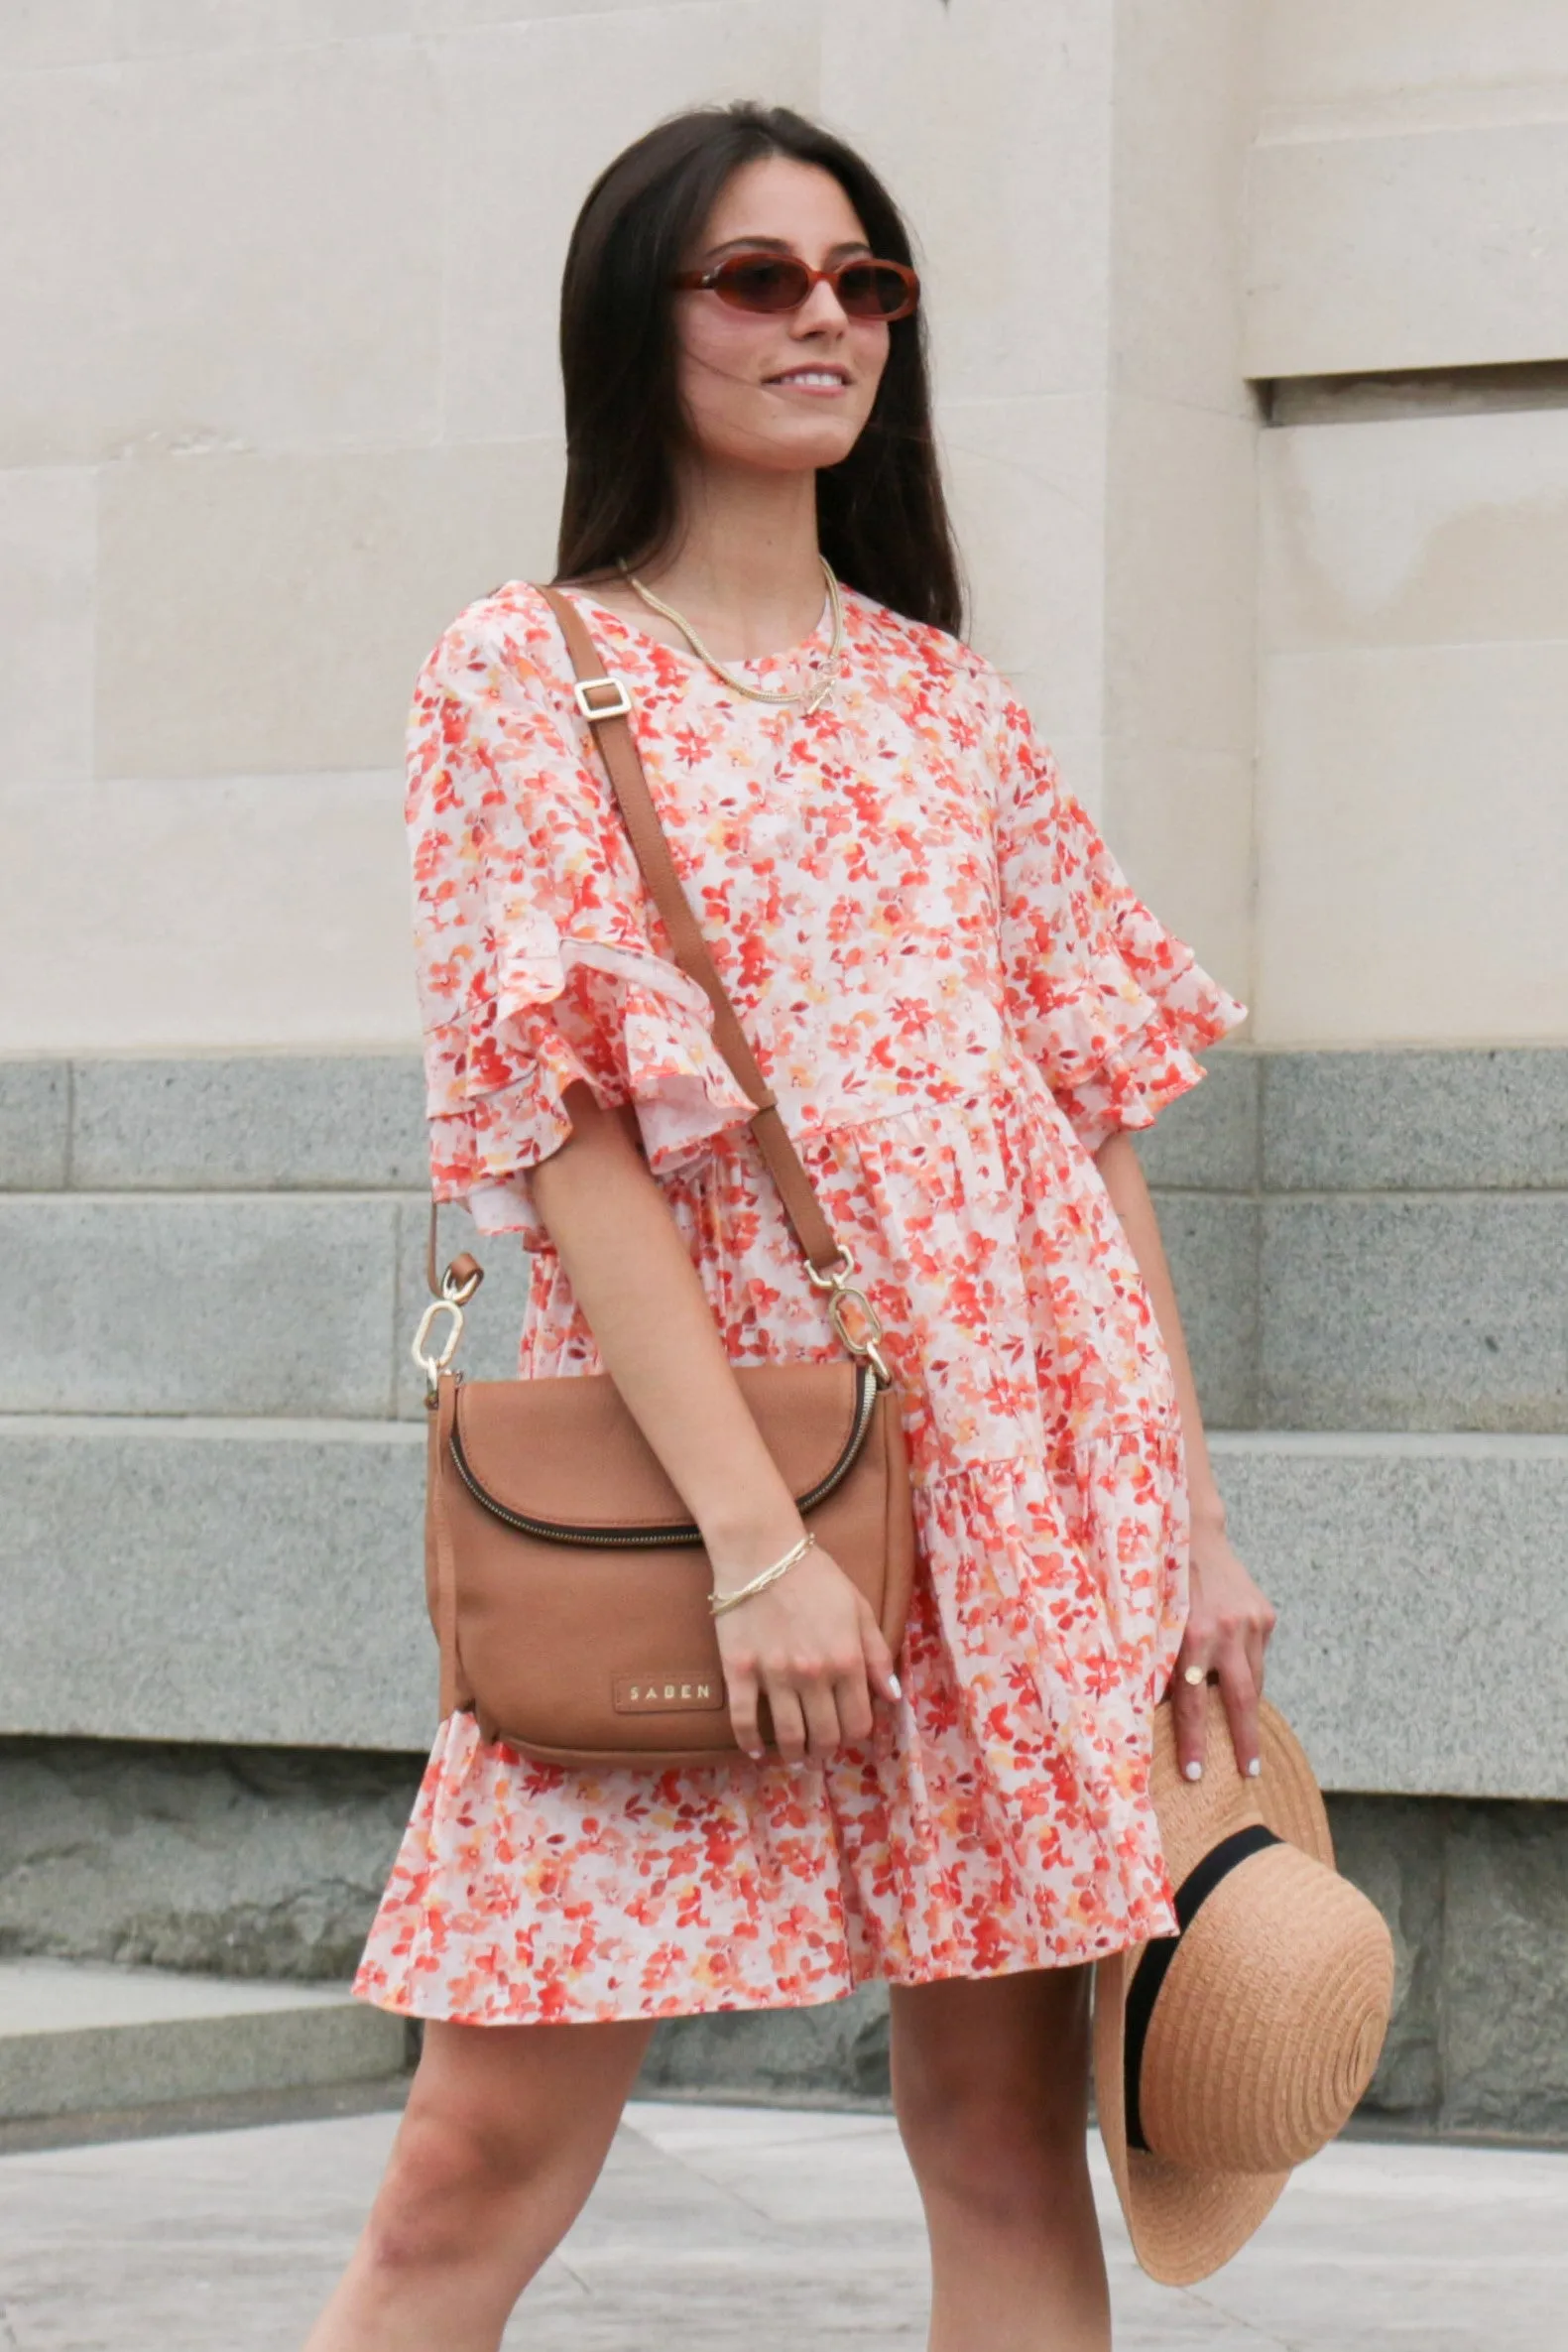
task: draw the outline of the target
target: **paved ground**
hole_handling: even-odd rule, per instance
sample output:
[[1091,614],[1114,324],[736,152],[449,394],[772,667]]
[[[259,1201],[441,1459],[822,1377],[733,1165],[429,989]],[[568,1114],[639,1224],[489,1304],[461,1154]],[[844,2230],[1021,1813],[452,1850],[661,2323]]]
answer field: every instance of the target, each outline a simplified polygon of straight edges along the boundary
[[[513,2322],[508,2352],[800,2352],[804,2346],[891,2352],[923,2344],[923,2250],[916,2200],[891,2123],[880,2117],[641,2103],[633,2108],[593,2204]],[[397,2119],[374,2114],[0,2157],[0,2346],[7,2352],[293,2352],[352,2240]],[[1338,2146],[1304,2169],[1253,2247],[1201,2290],[1178,2294],[1152,2287],[1133,2267],[1102,2171],[1121,2352],[1561,2352],[1568,2338],[1568,2156],[1355,2144]]]

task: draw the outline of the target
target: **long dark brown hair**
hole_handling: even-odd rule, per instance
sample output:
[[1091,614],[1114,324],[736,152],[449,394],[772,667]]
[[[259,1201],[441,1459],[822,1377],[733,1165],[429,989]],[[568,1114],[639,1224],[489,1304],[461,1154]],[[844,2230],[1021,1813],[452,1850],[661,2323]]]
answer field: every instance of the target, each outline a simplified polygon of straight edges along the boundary
[[[678,522],[673,456],[687,431],[679,396],[670,282],[734,171],[776,153],[823,169],[843,186],[878,257],[911,264],[910,240],[897,205],[868,164],[838,138],[789,110],[745,102],[690,110],[663,122],[620,154],[591,187],[572,232],[562,283],[560,344],[566,416],[567,469],[557,550],[557,578],[588,581],[625,565],[647,565],[673,548]],[[817,473],[817,533],[822,551],[842,581],[907,617],[961,634],[964,590],[940,478],[933,432],[923,319],[918,313],[891,324],[888,358],[871,414],[850,455]]]

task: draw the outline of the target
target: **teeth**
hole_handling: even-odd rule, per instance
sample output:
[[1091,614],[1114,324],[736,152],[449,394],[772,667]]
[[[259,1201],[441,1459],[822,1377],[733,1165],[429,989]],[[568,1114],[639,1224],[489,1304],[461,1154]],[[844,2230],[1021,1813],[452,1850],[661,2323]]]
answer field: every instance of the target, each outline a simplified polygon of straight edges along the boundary
[[777,380],[786,383],[813,384],[823,384],[839,387],[845,380],[835,373],[823,371],[796,371],[787,374]]

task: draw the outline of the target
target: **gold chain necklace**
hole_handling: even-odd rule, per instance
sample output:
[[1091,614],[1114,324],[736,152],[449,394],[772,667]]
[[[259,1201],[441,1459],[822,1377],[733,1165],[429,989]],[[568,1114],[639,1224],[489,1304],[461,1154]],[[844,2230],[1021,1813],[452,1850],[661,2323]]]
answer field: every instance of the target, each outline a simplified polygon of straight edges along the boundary
[[713,656],[684,617],[646,586],[636,575],[627,570],[623,574],[644,603],[672,622],[681,632],[694,654],[734,692],[746,698],[776,706],[799,703],[804,714],[815,710],[831,690],[841,665],[844,637],[843,607],[838,580],[826,558],[819,557],[832,614],[832,633],[819,678],[800,687],[781,691],[754,686],[738,677]]

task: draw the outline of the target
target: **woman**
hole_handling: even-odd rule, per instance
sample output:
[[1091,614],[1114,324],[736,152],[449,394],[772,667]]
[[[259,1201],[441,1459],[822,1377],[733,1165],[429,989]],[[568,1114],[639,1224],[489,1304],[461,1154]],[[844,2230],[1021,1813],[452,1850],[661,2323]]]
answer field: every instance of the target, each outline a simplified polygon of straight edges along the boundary
[[[310,2352],[487,2349],[590,2190],[659,2016],[826,2001],[875,1976],[890,1983],[896,2108],[930,2222],[936,2352],[1083,2351],[1109,2343],[1106,2288],[1085,2160],[1087,1963],[1173,1925],[1146,1782],[1151,1706],[1175,1671],[1183,1756],[1200,1751],[1205,1677],[1217,1675],[1241,1769],[1253,1769],[1268,1608],[1227,1544],[1155,1220],[1128,1135],[1201,1074],[1190,1056],[1241,1015],[1133,897],[998,675],[960,642],[957,578],[934,456],[916,288],[901,217],[864,162],[792,113],[738,106],[665,122],[613,163],[586,199],[565,269],[562,341],[570,453],[558,565],[611,670],[627,679],[651,785],[717,959],[828,1210],[888,1327],[911,1442],[921,1565],[900,1672],[847,1579],[820,1547],[718,1623],[740,1764],[660,1776],[534,1767],[458,1714],[445,1722],[358,1979],[367,1999],[427,2020],[422,2057],[385,2183]],[[410,776],[436,1188],[536,1251],[523,1374],[608,1370],[703,1531],[719,1588],[734,1591],[797,1547],[802,1524],[739,1398],[732,1363],[835,1352],[696,991],[670,963],[571,687],[561,635],[538,590],[513,583],[471,607],[441,639],[417,690]]]

